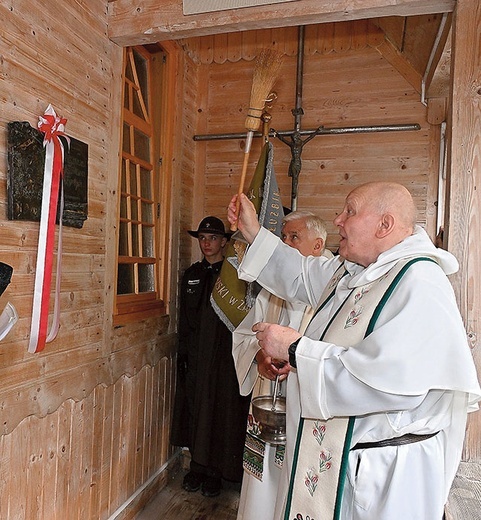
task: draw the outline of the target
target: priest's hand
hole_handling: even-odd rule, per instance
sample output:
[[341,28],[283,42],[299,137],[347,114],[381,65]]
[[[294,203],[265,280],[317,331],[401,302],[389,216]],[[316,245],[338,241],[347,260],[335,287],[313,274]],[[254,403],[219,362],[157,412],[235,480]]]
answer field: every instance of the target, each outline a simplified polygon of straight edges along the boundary
[[255,359],[256,359],[258,372],[261,376],[274,381],[279,374],[279,380],[282,381],[287,378],[287,376],[290,370],[290,365],[284,361],[276,359],[266,355],[262,349],[257,352]]
[[288,352],[289,345],[302,336],[299,332],[292,328],[264,322],[258,322],[252,327],[252,331],[256,333],[257,340],[265,355],[279,360],[288,361],[289,357]]
[[[260,229],[260,226],[255,208],[252,203],[244,193],[238,195],[234,195],[229,203],[227,217],[231,225],[235,224],[249,244],[253,242]],[[239,202],[239,210],[237,210],[237,202]]]

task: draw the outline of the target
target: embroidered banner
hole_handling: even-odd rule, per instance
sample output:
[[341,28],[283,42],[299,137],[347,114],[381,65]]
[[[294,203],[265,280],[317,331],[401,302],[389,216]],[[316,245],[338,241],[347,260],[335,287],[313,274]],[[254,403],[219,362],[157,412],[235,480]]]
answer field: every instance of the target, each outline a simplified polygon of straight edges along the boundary
[[[237,268],[241,261],[246,249],[246,241],[238,231],[228,243],[225,259],[211,296],[211,303],[215,311],[231,332],[237,327],[247,314],[252,306],[256,295],[252,288],[252,284],[248,284],[237,277]],[[279,236],[281,230],[284,213],[273,165],[273,145],[268,141],[263,148],[253,177],[247,195],[254,205],[258,214],[260,224]]]

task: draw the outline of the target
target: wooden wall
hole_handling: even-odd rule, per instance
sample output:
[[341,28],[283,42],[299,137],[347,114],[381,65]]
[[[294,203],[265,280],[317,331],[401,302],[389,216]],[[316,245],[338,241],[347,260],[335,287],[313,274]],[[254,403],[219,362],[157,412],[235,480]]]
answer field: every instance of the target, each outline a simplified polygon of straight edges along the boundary
[[196,149],[191,137],[196,133],[198,114],[197,108],[198,97],[203,90],[200,86],[201,80],[196,64],[190,59],[186,57],[184,61],[182,98],[181,105],[182,121],[186,131],[182,144],[180,155],[182,163],[182,181],[180,189],[180,228],[181,232],[179,236],[180,254],[181,263],[180,270],[184,271],[193,260],[201,258],[197,243],[186,231],[192,229],[197,229],[197,225],[204,215],[204,205],[198,194],[202,192],[203,176],[202,172],[196,165]]
[[[383,55],[378,49],[385,44],[383,32],[367,21],[306,26],[302,103],[304,114],[300,123],[303,130],[315,129],[322,125],[328,128],[407,124],[418,123],[420,131],[363,133],[344,135],[317,136],[303,147],[297,208],[318,212],[329,225],[328,247],[337,248],[337,231],[331,223],[342,207],[345,196],[355,186],[371,180],[393,180],[405,184],[414,195],[419,214],[418,221],[435,237],[436,218],[439,136],[439,127],[427,123],[427,107],[421,103],[420,94]],[[195,132],[202,135],[245,132],[244,123],[249,101],[255,53],[264,46],[272,46],[284,54],[281,72],[274,88],[278,96],[270,111],[272,116],[271,127],[277,130],[294,130],[294,118],[291,112],[295,105],[298,28],[293,27],[228,35],[217,35],[181,41],[189,56],[198,64],[199,74],[202,78],[197,104],[198,124]],[[236,191],[241,170],[245,139],[200,141],[196,142],[197,160],[197,175],[204,178],[204,212],[224,218],[227,203]],[[291,180],[287,175],[291,154],[289,146],[273,137],[274,163],[284,206],[290,206]],[[247,177],[252,175],[260,147],[260,140],[254,140]]]
[[124,375],[110,386],[99,385],[81,401],[67,399],[54,411],[43,418],[33,415],[27,416],[13,432],[0,437],[0,450],[2,462],[0,485],[0,514],[2,519],[40,519],[51,520],[108,518],[128,500],[133,492],[159,475],[159,471],[171,457],[171,449],[162,439],[168,438],[172,397],[170,393],[161,399],[163,388],[171,388],[172,365],[165,357],[153,367],[145,366],[133,377]]

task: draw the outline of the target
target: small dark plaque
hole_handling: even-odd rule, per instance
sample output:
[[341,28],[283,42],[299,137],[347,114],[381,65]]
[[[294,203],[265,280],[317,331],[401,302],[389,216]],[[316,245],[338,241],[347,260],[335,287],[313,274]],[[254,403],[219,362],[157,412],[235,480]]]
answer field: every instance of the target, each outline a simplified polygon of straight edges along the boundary
[[[28,122],[10,122],[8,126],[8,172],[7,181],[8,203],[8,219],[13,220],[21,220],[40,221],[45,158],[45,150],[43,146],[43,140],[44,134],[31,126]],[[61,138],[64,145],[64,175],[63,179],[64,195],[64,209],[62,223],[67,226],[81,228],[88,215],[88,145],[70,136],[70,146],[65,138]]]

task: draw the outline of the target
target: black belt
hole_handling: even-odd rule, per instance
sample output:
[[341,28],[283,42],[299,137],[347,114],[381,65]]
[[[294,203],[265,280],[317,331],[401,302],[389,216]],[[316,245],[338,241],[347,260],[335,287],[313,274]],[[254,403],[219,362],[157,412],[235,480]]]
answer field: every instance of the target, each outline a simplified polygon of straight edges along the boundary
[[397,446],[414,443],[426,440],[438,434],[439,432],[427,434],[422,435],[412,434],[406,434],[399,437],[372,442],[358,443],[350,449],[353,450],[364,449],[391,446]]

